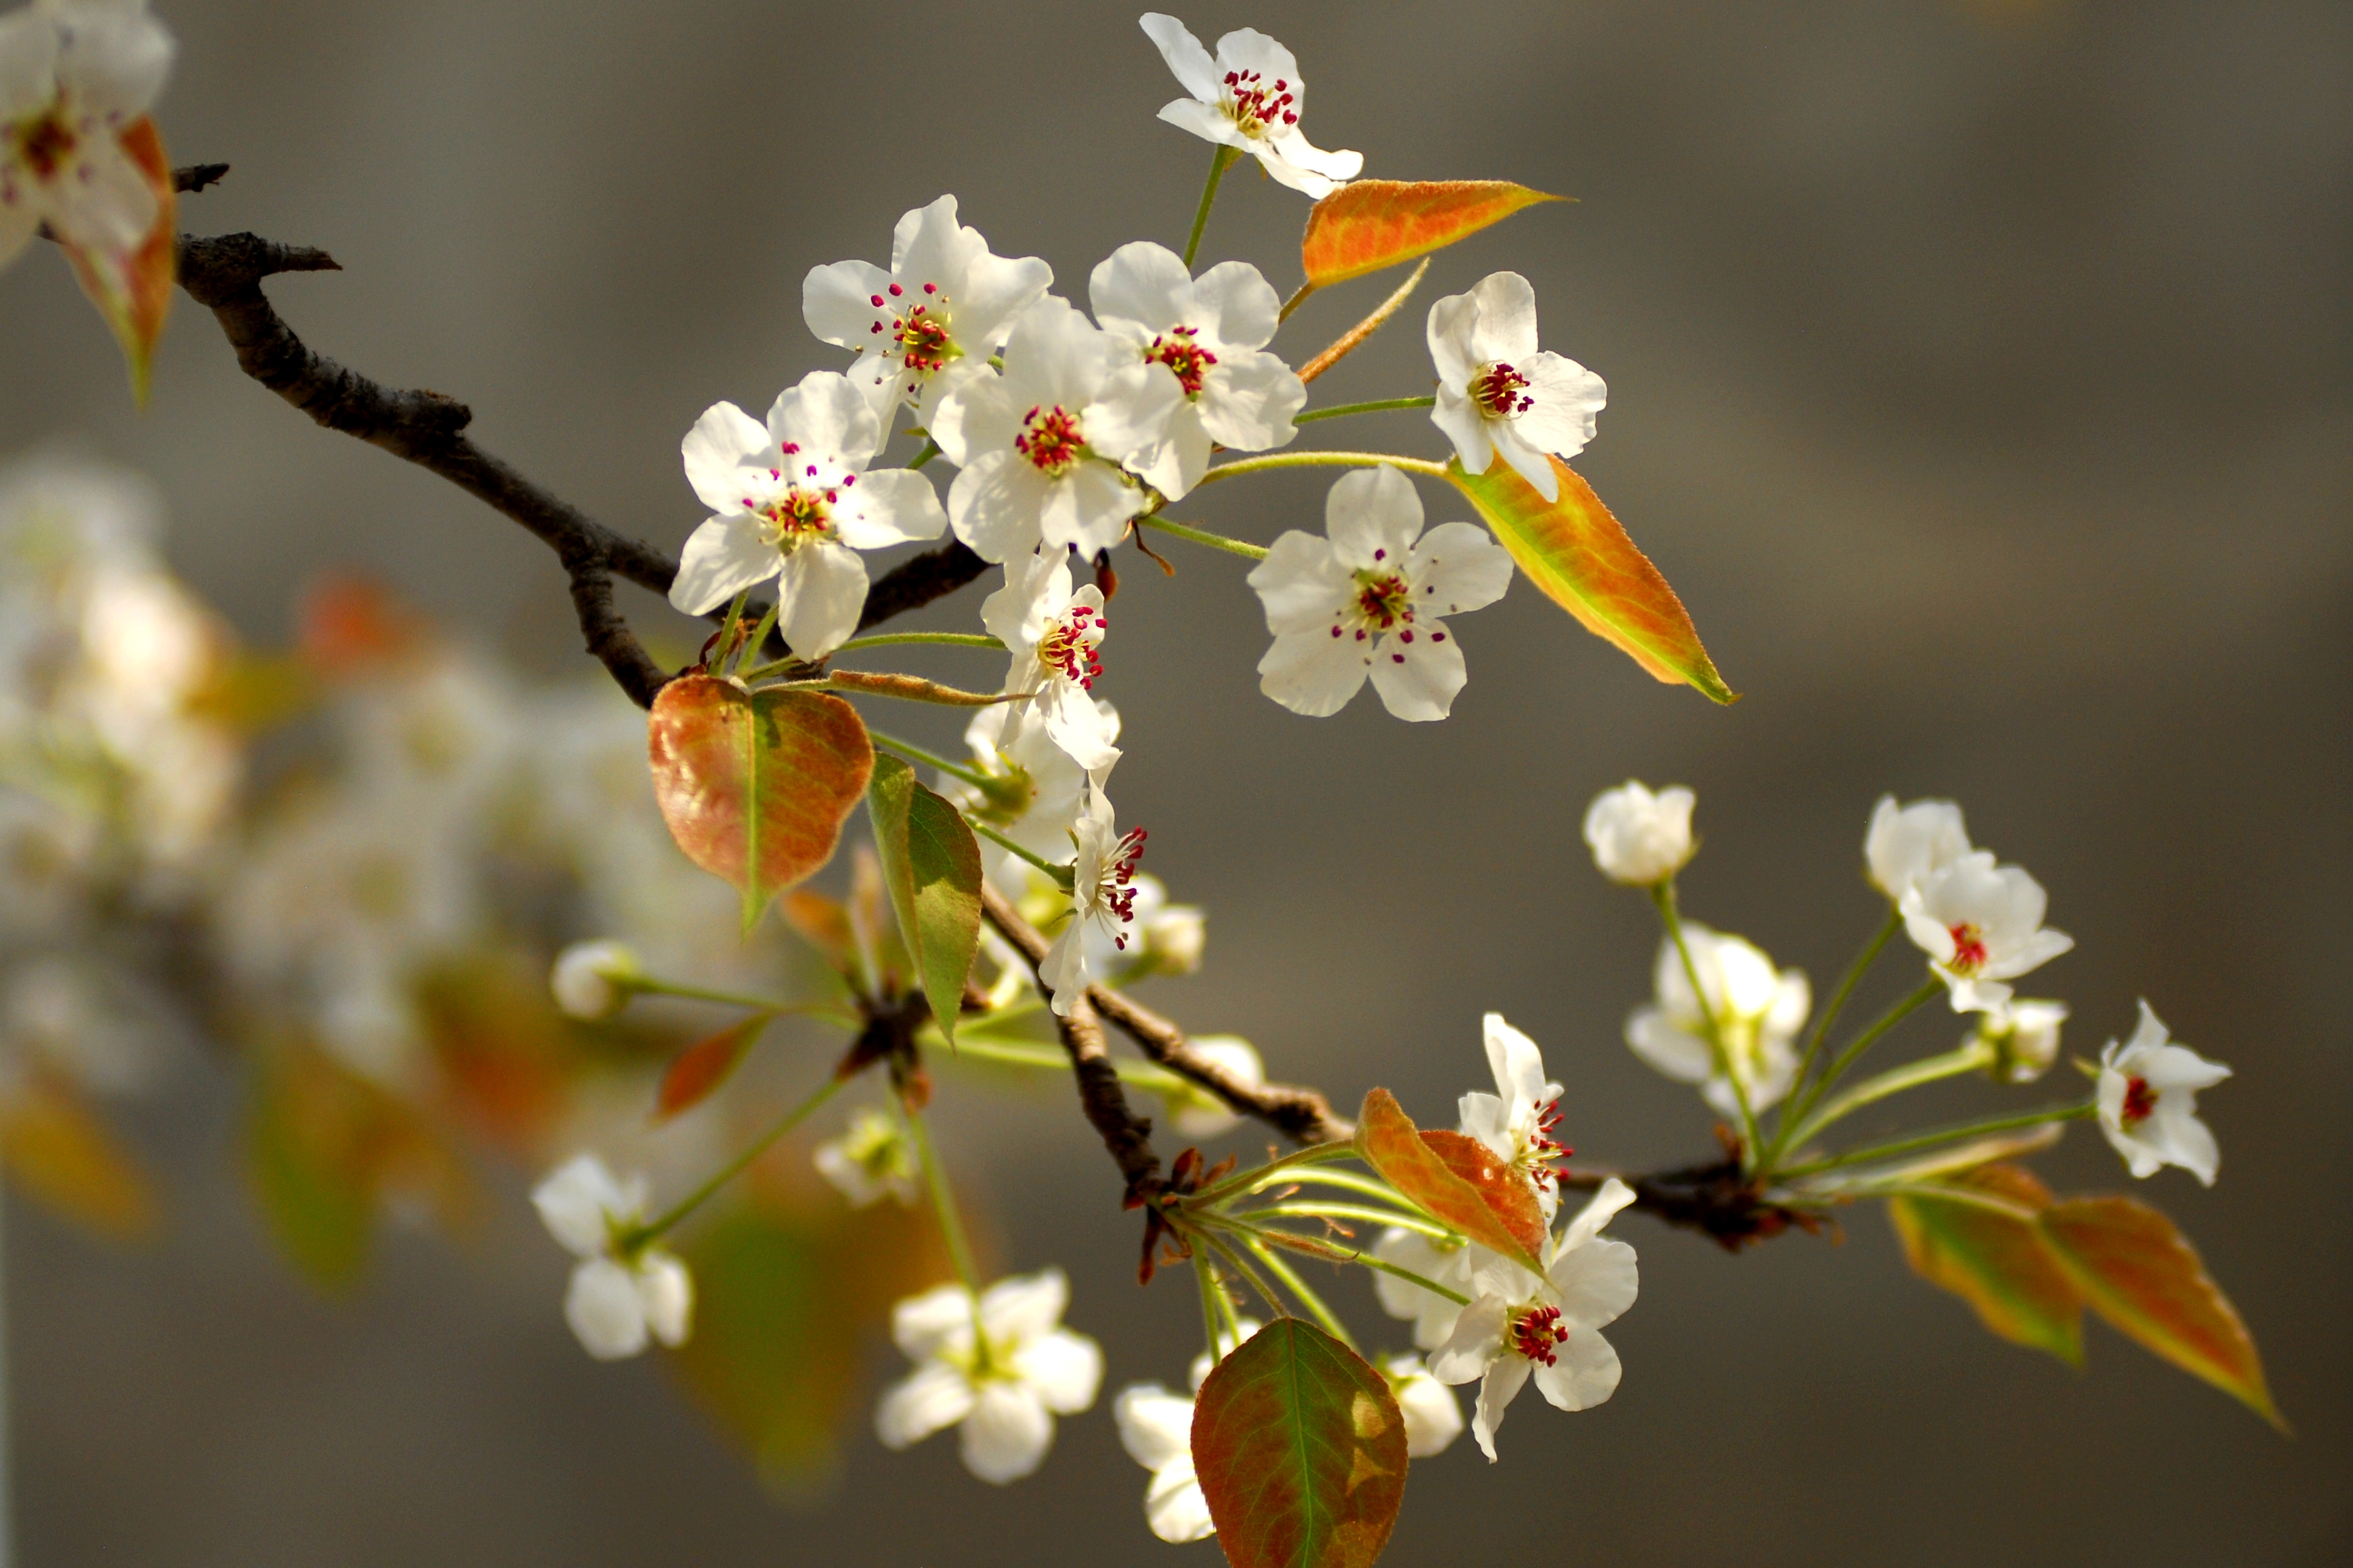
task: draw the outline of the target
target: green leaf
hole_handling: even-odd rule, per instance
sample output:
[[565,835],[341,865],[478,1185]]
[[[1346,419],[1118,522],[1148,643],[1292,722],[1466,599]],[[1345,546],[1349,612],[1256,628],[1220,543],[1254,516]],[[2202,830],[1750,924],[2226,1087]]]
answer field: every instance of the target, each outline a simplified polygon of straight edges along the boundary
[[2230,1394],[2284,1431],[2286,1427],[2269,1393],[2254,1342],[2236,1310],[2204,1269],[2196,1251],[2165,1215],[2130,1198],[2093,1196],[2052,1205],[2041,1216],[2042,1228],[2053,1256],[2072,1278],[2086,1303],[2111,1325],[2158,1356]]
[[1394,266],[1456,242],[1534,204],[1567,200],[1505,181],[1411,182],[1359,180],[1345,184],[1314,206],[1303,241],[1303,265],[1309,285],[1319,288]]
[[670,681],[656,698],[649,728],[649,755],[657,798],[674,839],[691,861],[734,885],[743,895],[744,930],[749,932],[776,894],[809,876],[830,859],[843,822],[865,792],[874,756],[862,722],[846,700],[821,693],[769,689],[754,693],[731,679],[697,674]]
[[1528,1182],[1476,1141],[1451,1131],[1419,1131],[1387,1089],[1376,1088],[1366,1095],[1359,1113],[1357,1152],[1398,1190],[1441,1223],[1539,1274],[1547,1229],[1536,1194]]
[[700,1104],[723,1084],[776,1015],[763,1011],[754,1013],[681,1050],[667,1068],[659,1087],[654,1120],[657,1124],[665,1122]]
[[1380,1556],[1401,1504],[1409,1460],[1403,1420],[1385,1378],[1338,1341],[1303,1320],[1284,1318],[1271,1323],[1225,1358],[1202,1385],[1196,1401],[1191,1439],[1196,1471],[1223,1549],[1234,1568],[1366,1568]]
[[1620,648],[1661,682],[1689,684],[1719,704],[1738,700],[1715,669],[1687,613],[1672,587],[1579,475],[1556,459],[1548,458],[1559,483],[1559,500],[1548,503],[1527,481],[1499,458],[1482,475],[1469,475],[1451,458],[1446,475],[1470,500],[1527,577],[1591,631]]
[[2050,1194],[2033,1175],[2017,1165],[1991,1164],[1889,1198],[1889,1212],[1912,1268],[1923,1278],[1968,1301],[1990,1332],[2017,1343],[2047,1351],[2073,1365],[2082,1365],[2081,1300],[2073,1284],[2046,1247],[2035,1217],[2052,1202]]
[[966,983],[977,952],[981,918],[982,862],[974,835],[955,806],[918,782],[913,767],[894,756],[878,756],[867,796],[884,880],[902,936],[938,1026],[951,1044]]

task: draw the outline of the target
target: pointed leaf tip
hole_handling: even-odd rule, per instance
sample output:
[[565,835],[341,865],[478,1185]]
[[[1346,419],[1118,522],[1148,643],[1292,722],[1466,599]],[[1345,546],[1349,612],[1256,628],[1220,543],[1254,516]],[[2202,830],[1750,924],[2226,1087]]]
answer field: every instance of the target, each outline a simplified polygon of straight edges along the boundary
[[1548,503],[1525,479],[1499,459],[1480,476],[1464,473],[1459,459],[1449,459],[1446,476],[1473,504],[1525,574],[1596,635],[1616,646],[1662,683],[1690,685],[1720,705],[1738,700],[1708,657],[1691,618],[1673,589],[1581,477],[1556,458],[1549,458],[1560,488],[1558,500]]
[[1448,246],[1531,205],[1567,199],[1504,181],[1410,182],[1358,179],[1319,201],[1312,211],[1303,243],[1303,263],[1310,287],[1322,287],[1377,271]]
[[681,1050],[667,1068],[659,1087],[653,1121],[658,1124],[670,1121],[702,1103],[723,1085],[776,1015],[757,1011]]

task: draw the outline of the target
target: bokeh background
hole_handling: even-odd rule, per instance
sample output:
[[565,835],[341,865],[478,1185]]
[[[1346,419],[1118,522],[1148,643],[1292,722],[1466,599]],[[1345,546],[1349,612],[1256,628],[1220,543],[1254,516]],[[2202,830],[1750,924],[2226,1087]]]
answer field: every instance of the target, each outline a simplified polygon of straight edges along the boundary
[[[1105,687],[1128,718],[1121,816],[1152,829],[1151,867],[1211,911],[1208,966],[1154,997],[1197,1029],[1233,1029],[1345,1103],[1385,1082],[1428,1122],[1483,1076],[1477,1017],[1497,1007],[1545,1044],[1581,1155],[1641,1166],[1702,1153],[1706,1116],[1620,1044],[1621,1017],[1648,990],[1648,911],[1594,876],[1576,828],[1589,795],[1630,775],[1696,786],[1706,847],[1684,881],[1686,907],[1829,982],[1878,916],[1859,873],[1862,821],[1879,792],[1957,796],[1978,839],[2035,871],[2079,946],[2034,986],[2073,1003],[2076,1052],[2128,1028],[2137,994],[2240,1076],[2207,1099],[2226,1161],[2211,1193],[2175,1171],[2142,1188],[2182,1222],[2259,1335],[2294,1440],[2100,1329],[2083,1375],[1984,1334],[1962,1305],[1912,1279],[1880,1214],[1736,1258],[1635,1218],[1645,1289],[1613,1335],[1630,1370],[1612,1403],[1573,1419],[1524,1403],[1491,1469],[1468,1444],[1417,1469],[1389,1562],[2314,1563],[2353,1555],[2353,1070],[2347,1017],[2353,605],[2353,13],[2337,4],[1219,4],[1186,14],[1202,37],[1256,24],[1301,53],[1317,142],[1365,150],[1371,175],[1507,177],[1569,195],[1439,257],[1425,300],[1508,266],[1535,281],[1548,343],[1602,372],[1612,399],[1582,469],[1679,588],[1742,702],[1727,711],[1650,680],[1526,586],[1461,626],[1474,679],[1444,726],[1400,726],[1366,696],[1333,721],[1298,720],[1253,689],[1263,635],[1239,563],[1198,552],[1124,567]],[[711,400],[754,405],[836,355],[801,328],[798,279],[813,264],[884,254],[898,213],[951,190],[1000,253],[1046,256],[1068,292],[1119,242],[1183,239],[1207,150],[1151,117],[1175,88],[1125,5],[269,2],[164,6],[183,52],[161,119],[174,154],[236,165],[183,222],[327,247],[348,270],[271,285],[311,342],[382,379],[467,398],[484,442],[611,523],[675,546],[697,519],[675,444]],[[964,1475],[946,1439],[895,1458],[854,1430],[830,1489],[776,1499],[652,1362],[590,1364],[555,1311],[565,1261],[530,1224],[510,1172],[501,1213],[467,1246],[396,1231],[350,1299],[322,1300],[273,1255],[236,1170],[234,1090],[195,1054],[134,1120],[174,1197],[158,1246],[111,1249],[16,1205],[6,1242],[17,1531],[26,1563],[1019,1563],[1218,1557],[1151,1541],[1106,1407],[1067,1424],[1043,1473],[1002,1493]],[[0,274],[0,452],[71,435],[158,478],[173,511],[174,563],[256,641],[283,640],[303,582],[353,565],[537,671],[580,664],[557,570],[542,547],[443,484],[311,424],[241,376],[210,320],[182,299],[144,416],[131,414],[117,357],[53,256]],[[1105,1343],[1113,1382],[1179,1374],[1196,1310],[1178,1280],[1139,1293],[1112,1170],[1057,1089],[946,1103],[949,1156],[993,1205],[999,1257],[1071,1270],[1075,1323]],[[1254,259],[1287,291],[1305,201],[1244,170],[1228,182],[1203,257]],[[1179,513],[1260,541],[1317,517],[1326,478],[1285,474],[1213,491]],[[1419,306],[1315,391],[1332,402],[1424,390]],[[1299,359],[1378,298],[1377,280],[1319,297],[1277,342]],[[2115,1159],[2084,1129],[2041,1165],[2061,1187],[2122,1187]],[[1443,451],[1408,414],[1309,432],[1305,442]],[[1941,1012],[1898,1037],[1923,1053],[1958,1033]],[[930,614],[961,626],[976,589]]]

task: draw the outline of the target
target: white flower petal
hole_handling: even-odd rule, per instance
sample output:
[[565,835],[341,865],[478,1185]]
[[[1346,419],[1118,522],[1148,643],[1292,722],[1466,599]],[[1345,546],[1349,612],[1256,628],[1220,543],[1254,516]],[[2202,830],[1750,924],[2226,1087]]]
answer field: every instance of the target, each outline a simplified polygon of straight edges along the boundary
[[844,490],[833,514],[837,535],[843,544],[860,551],[881,548],[902,542],[935,539],[947,530],[948,519],[931,481],[922,472],[901,468],[879,470],[858,475],[853,488]]
[[974,1314],[972,1299],[960,1284],[947,1284],[895,1303],[892,1315],[892,1339],[898,1349],[911,1360],[919,1362],[949,1353],[962,1353],[972,1342]]
[[1178,19],[1164,14],[1145,13],[1140,18],[1140,26],[1162,53],[1171,71],[1188,92],[1204,103],[1217,102],[1222,92],[1221,74],[1210,54]]
[[1418,617],[1440,617],[1482,608],[1499,600],[1507,590],[1514,569],[1510,556],[1485,530],[1469,522],[1448,522],[1430,530],[1415,542],[1408,555],[1407,576],[1413,587],[1412,605]]
[[780,578],[778,630],[798,658],[822,658],[855,634],[870,584],[864,562],[854,551],[827,540],[806,543],[784,559]]
[[930,1361],[885,1393],[877,1407],[876,1425],[877,1436],[886,1447],[900,1451],[948,1426],[965,1420],[973,1411],[976,1401],[972,1384],[958,1370],[943,1363]]
[[1473,1430],[1476,1442],[1492,1463],[1498,1458],[1493,1440],[1507,1408],[1528,1380],[1534,1365],[1525,1358],[1515,1353],[1506,1355],[1488,1367],[1482,1380],[1475,1405]]
[[583,1152],[564,1164],[535,1187],[531,1198],[543,1224],[559,1244],[580,1258],[601,1257],[609,1243],[611,1219],[633,1219],[643,1197],[636,1205],[597,1156]]
[[1172,1393],[1157,1384],[1141,1384],[1124,1388],[1113,1401],[1113,1415],[1123,1445],[1132,1458],[1145,1468],[1155,1470],[1180,1457],[1188,1456],[1194,1400]]
[[766,451],[769,442],[768,431],[732,402],[719,402],[706,410],[681,442],[681,454],[687,480],[703,504],[721,515],[751,510],[748,481],[766,479],[765,472],[744,473],[745,465]]
[[1372,667],[1371,643],[1348,637],[1335,637],[1322,628],[1280,634],[1257,666],[1264,695],[1294,712],[1312,717],[1330,716],[1344,708],[1366,681]]
[[1066,1329],[1054,1329],[1036,1336],[1014,1353],[1015,1371],[1037,1394],[1050,1413],[1066,1415],[1078,1414],[1092,1406],[1100,1386],[1103,1366],[1102,1352],[1094,1341]]
[[[1287,445],[1298,435],[1293,421],[1306,402],[1306,386],[1283,361],[1269,353],[1236,349],[1226,351],[1207,377],[1196,407],[1205,436],[1232,449],[1259,452]],[[1190,478],[1198,483],[1198,470]]]
[[1554,1407],[1571,1412],[1590,1408],[1610,1398],[1621,1380],[1622,1367],[1615,1349],[1598,1332],[1576,1329],[1556,1351],[1555,1364],[1533,1368],[1539,1392]]
[[1508,1305],[1499,1294],[1482,1293],[1461,1311],[1449,1338],[1429,1358],[1430,1374],[1443,1384],[1459,1384],[1481,1376],[1499,1357],[1506,1357],[1504,1339],[1509,1312]]
[[729,603],[738,593],[781,572],[785,559],[764,536],[756,520],[741,512],[710,519],[697,528],[681,552],[681,568],[669,595],[670,604],[684,614],[701,616]]
[[993,1380],[980,1386],[972,1411],[960,1426],[960,1456],[967,1469],[976,1478],[992,1484],[1005,1485],[1033,1473],[1044,1459],[1054,1437],[1053,1419],[1035,1391],[1018,1384]]
[[1336,560],[1347,569],[1401,568],[1423,525],[1424,510],[1413,483],[1396,468],[1386,464],[1349,473],[1335,482],[1326,500],[1326,529]]
[[673,1348],[684,1343],[690,1334],[694,1297],[691,1278],[684,1264],[670,1253],[650,1248],[639,1258],[634,1280],[644,1321],[659,1342]]
[[982,452],[959,473],[952,485],[946,511],[955,537],[987,562],[1008,562],[1034,552],[1040,542],[1040,520],[1049,482],[1037,469],[1008,447]]
[[882,444],[882,424],[862,391],[847,376],[833,372],[814,372],[778,395],[768,413],[765,436],[787,455],[807,461],[834,461],[853,472],[863,469]]
[[1523,276],[1512,271],[1498,271],[1481,280],[1469,293],[1477,311],[1470,340],[1470,356],[1474,363],[1506,363],[1523,370],[1539,351],[1537,316],[1533,285]]
[[1153,242],[1136,241],[1122,246],[1093,269],[1090,279],[1090,302],[1097,321],[1107,327],[1115,320],[1134,324],[1147,338],[1190,322],[1194,300],[1193,281],[1181,258],[1166,247]]
[[1155,1470],[1149,1484],[1145,1505],[1148,1525],[1157,1538],[1174,1544],[1206,1539],[1215,1533],[1215,1526],[1198,1479],[1189,1451]]
[[1432,721],[1447,718],[1452,700],[1467,682],[1467,668],[1458,643],[1441,622],[1422,621],[1415,628],[1385,634],[1373,652],[1369,677],[1390,714],[1409,721]]
[[565,1319],[590,1356],[599,1360],[625,1359],[643,1352],[649,1342],[648,1322],[635,1278],[629,1269],[611,1258],[597,1257],[580,1261],[573,1271],[565,1301]]
[[1514,432],[1532,447],[1567,459],[1575,457],[1595,437],[1598,413],[1606,405],[1607,389],[1602,378],[1573,361],[1555,353],[1540,353],[1520,368],[1531,383],[1525,390],[1531,405],[1513,420]]
[[1218,263],[1192,281],[1192,295],[1201,319],[1185,323],[1200,327],[1222,359],[1228,351],[1261,351],[1275,334],[1280,320],[1281,300],[1274,288],[1253,265],[1238,260]]
[[871,302],[874,297],[886,295],[892,280],[889,273],[865,261],[849,260],[813,268],[803,280],[804,322],[821,342],[863,353],[883,337],[871,330],[888,312]]
[[1328,539],[1293,530],[1279,536],[1265,557],[1250,573],[1245,580],[1261,599],[1270,634],[1313,631],[1327,635],[1335,615],[1352,596],[1353,587],[1346,569],[1337,562]]

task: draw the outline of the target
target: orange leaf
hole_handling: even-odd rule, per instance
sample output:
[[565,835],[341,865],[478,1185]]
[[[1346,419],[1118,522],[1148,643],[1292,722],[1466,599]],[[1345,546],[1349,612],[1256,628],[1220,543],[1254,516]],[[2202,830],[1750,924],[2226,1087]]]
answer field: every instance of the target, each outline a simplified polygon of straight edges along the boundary
[[0,1152],[11,1174],[47,1205],[70,1218],[116,1240],[138,1240],[153,1233],[157,1218],[157,1205],[151,1184],[137,1162],[80,1100],[45,1076],[35,1076],[15,1088],[0,1109]]
[[2096,1197],[2066,1200],[2044,1210],[2041,1225],[2052,1254],[2072,1278],[2090,1307],[2114,1327],[2162,1359],[2232,1394],[2283,1430],[2286,1428],[2269,1394],[2255,1344],[2236,1310],[2204,1269],[2196,1251],[2165,1215],[2131,1198]]
[[1377,271],[1452,244],[1532,205],[1566,199],[1503,181],[1410,182],[1360,180],[1347,184],[1318,202],[1312,211],[1303,243],[1303,262],[1309,284],[1322,287]]
[[2051,1193],[2031,1173],[2012,1164],[1989,1164],[1938,1183],[1954,1195],[1922,1189],[1891,1197],[1888,1208],[1912,1268],[1926,1280],[1968,1300],[1990,1332],[2014,1342],[2047,1351],[2073,1365],[2081,1365],[2081,1300],[2073,1283],[2047,1248],[2033,1216],[2052,1204]]
[[151,120],[142,117],[119,133],[123,151],[145,178],[158,205],[154,223],[138,248],[126,254],[94,251],[69,243],[62,244],[82,289],[108,321],[125,354],[138,405],[147,401],[152,354],[168,316],[175,278],[176,196],[172,172],[160,136]]
[[1482,476],[1464,473],[1458,459],[1449,459],[1446,477],[1468,496],[1524,573],[1592,632],[1616,646],[1662,683],[1688,683],[1717,703],[1737,700],[1715,669],[1677,595],[1579,475],[1555,458],[1548,458],[1559,483],[1559,500],[1550,502],[1499,457]]
[[1449,1227],[1540,1274],[1546,1230],[1535,1194],[1526,1182],[1472,1139],[1448,1131],[1420,1132],[1387,1089],[1376,1088],[1366,1095],[1360,1112],[1357,1145],[1360,1154],[1407,1197]]
[[775,1016],[769,1012],[756,1012],[682,1050],[672,1061],[660,1083],[654,1122],[666,1122],[703,1101],[724,1082]]
[[697,674],[672,680],[657,696],[649,726],[649,757],[658,802],[675,841],[691,861],[734,885],[742,894],[747,933],[776,893],[811,875],[831,858],[844,819],[862,798],[873,767],[873,752],[858,713],[843,700],[821,693],[769,689],[753,692],[733,679]]

